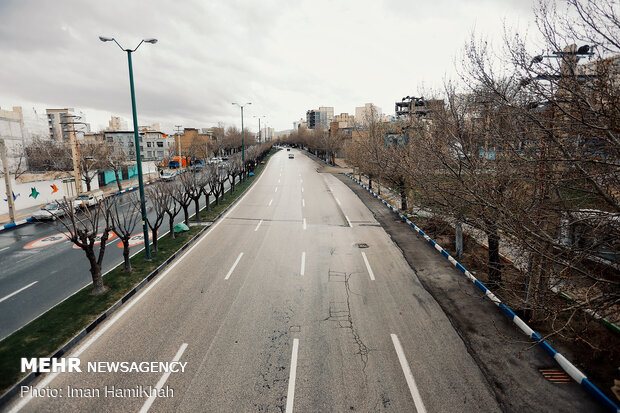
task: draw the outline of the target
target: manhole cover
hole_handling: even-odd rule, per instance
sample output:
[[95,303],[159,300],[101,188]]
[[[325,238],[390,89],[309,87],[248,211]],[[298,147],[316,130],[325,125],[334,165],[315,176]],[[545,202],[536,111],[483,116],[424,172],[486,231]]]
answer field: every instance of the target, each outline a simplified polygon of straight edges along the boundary
[[566,372],[558,369],[539,369],[544,378],[553,383],[566,383],[571,382],[571,379]]
[[359,243],[357,244],[358,248],[368,248],[369,246],[368,244],[364,243]]

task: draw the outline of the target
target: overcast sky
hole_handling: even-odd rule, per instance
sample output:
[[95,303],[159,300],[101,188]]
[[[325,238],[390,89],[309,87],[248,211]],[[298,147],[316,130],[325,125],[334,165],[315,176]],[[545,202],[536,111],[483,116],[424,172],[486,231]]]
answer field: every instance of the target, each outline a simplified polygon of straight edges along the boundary
[[394,113],[394,102],[407,95],[418,95],[420,88],[439,88],[444,78],[454,76],[455,59],[473,30],[492,39],[502,39],[504,21],[511,26],[533,27],[533,0],[259,0],[151,0],[145,1],[95,0],[0,0],[0,108],[7,109],[18,106],[37,109],[71,107],[83,111],[95,131],[105,127],[111,115],[122,116],[131,126],[131,108],[126,54],[114,44],[99,42],[98,35],[114,37],[126,48],[135,47],[142,38],[155,37],[160,41],[155,45],[143,44],[133,57],[138,116],[140,125],[159,122],[165,132],[171,132],[174,124],[197,128],[214,126],[219,121],[240,126],[239,108],[231,102],[253,102],[245,111],[245,125],[253,130],[259,129],[256,116],[265,115],[267,124],[279,130],[292,128],[292,122],[305,116],[305,110],[333,105],[336,114],[343,112],[354,114],[355,107],[371,102],[389,114]]

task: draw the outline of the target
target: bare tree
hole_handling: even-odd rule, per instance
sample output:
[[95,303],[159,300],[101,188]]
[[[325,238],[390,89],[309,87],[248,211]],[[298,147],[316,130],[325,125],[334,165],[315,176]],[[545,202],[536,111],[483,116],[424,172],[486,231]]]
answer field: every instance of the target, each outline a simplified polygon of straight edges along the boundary
[[175,200],[181,207],[183,211],[184,215],[184,221],[186,225],[189,225],[189,207],[192,201],[191,193],[195,191],[192,180],[187,173],[181,174],[180,182],[177,182],[173,185],[174,189],[172,195]]
[[157,182],[146,188],[146,193],[149,204],[149,210],[152,210],[156,217],[147,220],[147,223],[152,234],[153,249],[154,253],[158,251],[158,235],[159,229],[163,223],[167,208],[168,203],[170,202],[169,195],[166,190],[166,183],[162,182]]
[[101,142],[97,142],[93,143],[79,144],[79,159],[81,179],[86,185],[87,191],[91,191],[91,185],[92,181],[97,175],[97,171],[106,165],[106,160],[108,156],[108,150],[106,145]]
[[[106,288],[103,283],[102,273],[101,268],[109,235],[113,228],[109,198],[104,199],[91,208],[85,208],[79,213],[75,211],[70,201],[65,198],[63,203],[59,203],[64,210],[64,216],[56,221],[62,228],[66,229],[66,234],[68,239],[84,251],[90,264],[90,270],[93,286],[93,295],[99,295],[106,292]],[[97,245],[100,248],[96,251]]]
[[124,196],[115,197],[109,203],[111,219],[114,233],[119,237],[123,245],[124,270],[128,273],[132,271],[130,259],[130,240],[137,223],[141,219],[140,208],[140,202],[138,198],[133,192]]
[[35,138],[25,149],[28,164],[31,170],[38,171],[65,171],[72,170],[72,159],[70,147],[64,143],[47,139],[43,139]]
[[170,182],[162,185],[161,198],[161,205],[165,212],[168,217],[169,226],[169,230],[171,238],[175,239],[174,226],[174,219],[178,214],[181,210],[181,205],[177,203],[175,198],[176,194],[176,188],[177,184],[173,182]]

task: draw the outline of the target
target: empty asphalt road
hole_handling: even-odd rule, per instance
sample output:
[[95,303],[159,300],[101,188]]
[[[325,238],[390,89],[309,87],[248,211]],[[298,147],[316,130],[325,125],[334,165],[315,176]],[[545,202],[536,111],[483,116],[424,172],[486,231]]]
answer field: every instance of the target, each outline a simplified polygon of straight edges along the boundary
[[[30,224],[0,232],[0,340],[8,336],[76,292],[92,283],[89,264],[84,252],[62,235],[65,230],[61,224],[49,221]],[[107,243],[102,269],[105,274],[123,262],[122,245],[118,237],[114,236]],[[141,226],[139,222],[134,230],[136,240],[131,249],[131,254],[135,254],[144,248]],[[159,230],[160,236],[169,230],[167,217]],[[128,208],[128,203],[123,203],[123,199],[128,198],[129,194],[123,194],[121,200],[121,208]],[[175,218],[175,224],[184,220],[182,210]],[[150,207],[147,211],[148,217],[155,217]],[[205,199],[201,196],[200,203],[201,208],[205,206]],[[193,203],[190,207],[190,214],[194,213]],[[227,191],[230,185],[227,181],[226,186]],[[133,196],[138,196],[134,191]]]
[[[83,372],[48,374],[38,384],[46,392],[26,392],[7,408],[29,411],[189,411],[212,412],[287,411],[499,412],[499,407],[487,382],[435,300],[426,292],[400,252],[360,200],[344,184],[330,174],[317,173],[317,164],[295,149],[295,159],[289,159],[285,150],[274,155],[253,188],[171,267],[97,329],[68,356],[80,357]],[[87,362],[174,362],[186,363],[183,372],[85,372]],[[131,391],[139,386],[162,387],[161,398]]]

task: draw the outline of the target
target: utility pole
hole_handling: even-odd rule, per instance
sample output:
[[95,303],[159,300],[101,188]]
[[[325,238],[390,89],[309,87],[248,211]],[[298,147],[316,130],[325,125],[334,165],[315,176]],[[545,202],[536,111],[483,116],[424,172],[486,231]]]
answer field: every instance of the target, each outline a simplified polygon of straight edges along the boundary
[[178,138],[178,146],[179,164],[179,168],[183,167],[182,166],[181,151],[181,140],[180,133],[182,126],[183,125],[175,125],[177,138]]
[[15,212],[13,194],[11,184],[8,164],[7,159],[6,148],[4,139],[0,139],[0,148],[1,160],[3,165],[5,185],[6,189],[7,200],[9,209],[9,215],[11,223],[15,223]]
[[71,115],[67,114],[63,116],[64,115],[60,114],[65,118],[69,118],[70,121],[60,122],[61,125],[68,125],[68,130],[71,149],[75,182],[76,194],[79,195],[82,191],[80,164],[79,146],[75,132],[75,124],[85,124],[82,122],[75,122],[72,118],[80,119],[81,117],[77,115]]

